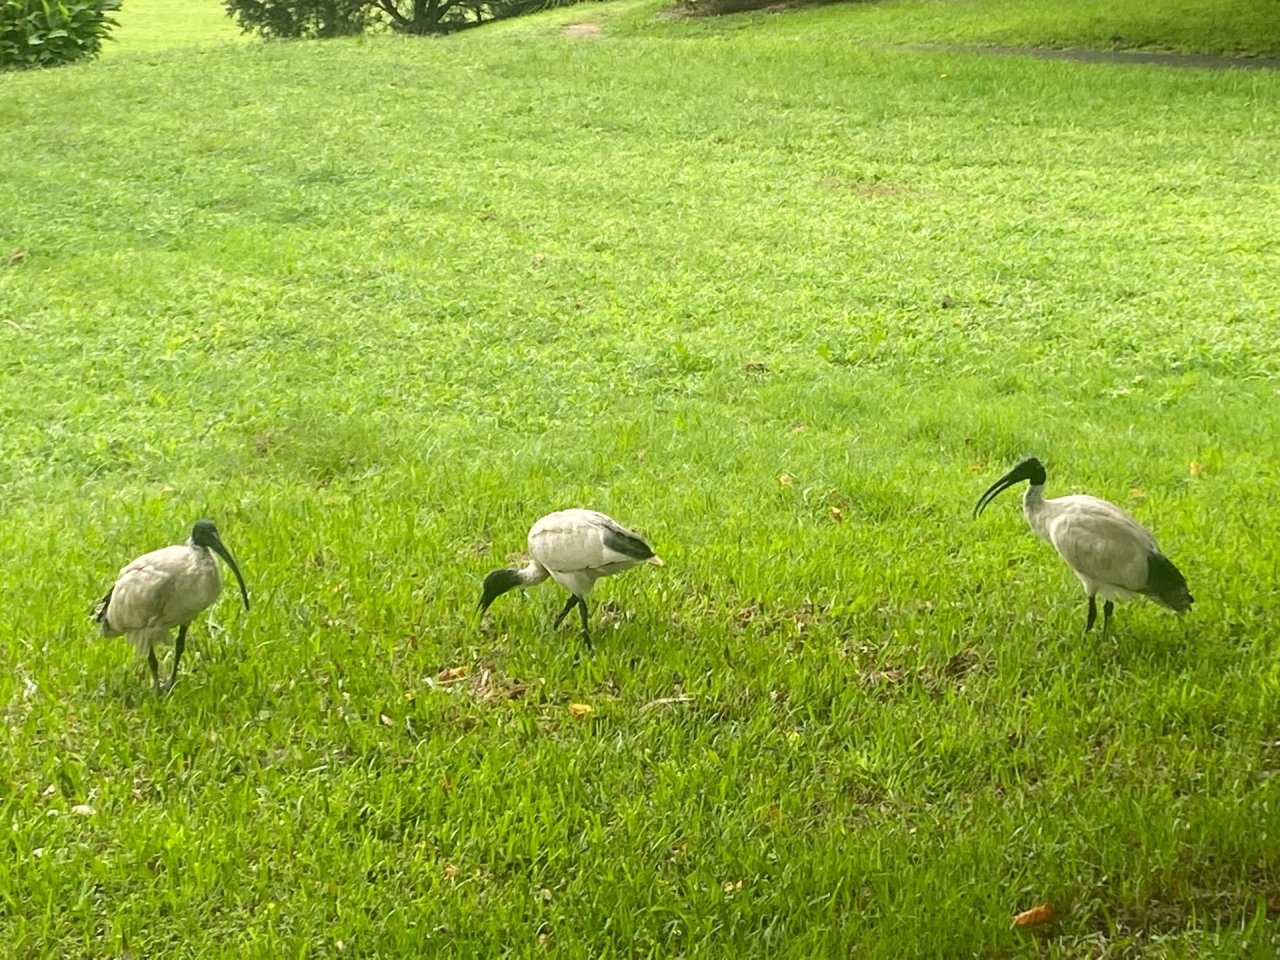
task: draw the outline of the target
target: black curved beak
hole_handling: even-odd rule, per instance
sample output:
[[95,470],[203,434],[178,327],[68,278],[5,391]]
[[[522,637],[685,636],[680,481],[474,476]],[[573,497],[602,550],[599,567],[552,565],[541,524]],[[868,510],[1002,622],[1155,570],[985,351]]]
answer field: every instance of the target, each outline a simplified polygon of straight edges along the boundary
[[1006,489],[1030,478],[1028,472],[1024,464],[1019,464],[989,487],[979,499],[974,509],[973,516],[976,519],[994,498]]
[[240,571],[232,555],[219,538],[215,536],[210,546],[227,564],[235,575],[241,589],[245,609],[249,611],[250,605],[246,586]]
[[491,593],[486,590],[483,594],[476,608],[478,615],[481,619],[492,603],[499,594]]

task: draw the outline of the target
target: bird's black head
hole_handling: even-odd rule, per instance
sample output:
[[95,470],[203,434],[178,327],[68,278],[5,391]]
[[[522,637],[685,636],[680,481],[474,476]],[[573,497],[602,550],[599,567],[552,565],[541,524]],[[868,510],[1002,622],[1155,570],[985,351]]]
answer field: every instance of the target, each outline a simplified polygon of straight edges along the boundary
[[1036,457],[1029,457],[1020,462],[990,487],[980,498],[974,509],[974,517],[979,516],[985,508],[1000,492],[1022,481],[1029,481],[1032,486],[1042,486],[1046,480],[1046,470]]
[[211,548],[216,544],[221,543],[215,523],[207,519],[200,519],[195,522],[192,530],[191,539],[193,544]]
[[483,584],[483,593],[478,605],[478,611],[482,615],[497,597],[520,585],[521,581],[517,570],[506,568],[491,571],[486,577]]
[[241,588],[244,605],[247,611],[250,605],[246,586],[237,564],[229,550],[221,541],[216,526],[212,520],[202,519],[196,521],[193,527],[191,539],[193,545],[207,548],[215,552],[226,562],[233,572]]

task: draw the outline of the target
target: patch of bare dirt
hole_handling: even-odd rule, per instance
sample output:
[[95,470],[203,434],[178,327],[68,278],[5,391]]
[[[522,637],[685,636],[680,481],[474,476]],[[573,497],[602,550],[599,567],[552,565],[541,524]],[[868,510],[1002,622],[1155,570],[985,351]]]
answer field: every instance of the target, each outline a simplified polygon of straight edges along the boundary
[[568,25],[564,28],[562,32],[564,36],[574,38],[603,37],[604,30],[601,24],[593,22],[581,22]]

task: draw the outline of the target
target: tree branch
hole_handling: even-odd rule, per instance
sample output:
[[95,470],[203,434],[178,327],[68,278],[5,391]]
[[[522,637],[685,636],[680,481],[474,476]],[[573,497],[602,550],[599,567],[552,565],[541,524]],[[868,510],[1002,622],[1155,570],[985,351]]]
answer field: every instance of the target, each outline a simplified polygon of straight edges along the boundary
[[375,6],[386,12],[398,25],[405,27],[409,26],[411,21],[405,18],[398,10],[395,5],[394,0],[373,0]]

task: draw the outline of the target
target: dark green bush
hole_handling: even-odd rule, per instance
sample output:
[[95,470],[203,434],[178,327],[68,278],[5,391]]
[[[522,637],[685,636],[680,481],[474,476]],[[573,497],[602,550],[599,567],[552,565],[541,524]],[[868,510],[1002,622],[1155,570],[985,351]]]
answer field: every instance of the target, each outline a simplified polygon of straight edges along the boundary
[[435,34],[452,32],[495,19],[501,19],[574,3],[578,0],[222,0],[226,9],[244,31],[277,38],[328,37],[359,33],[376,24],[385,24],[395,31],[411,34]]
[[283,38],[315,37],[324,38],[362,33],[376,17],[370,0],[224,0],[224,6],[244,32],[257,32],[266,37]]
[[118,24],[110,15],[119,9],[120,0],[0,0],[0,67],[54,66],[96,56],[112,28]]

